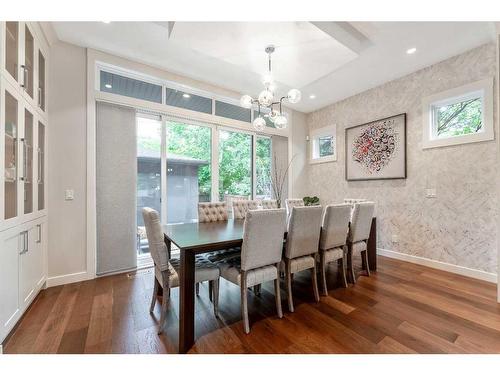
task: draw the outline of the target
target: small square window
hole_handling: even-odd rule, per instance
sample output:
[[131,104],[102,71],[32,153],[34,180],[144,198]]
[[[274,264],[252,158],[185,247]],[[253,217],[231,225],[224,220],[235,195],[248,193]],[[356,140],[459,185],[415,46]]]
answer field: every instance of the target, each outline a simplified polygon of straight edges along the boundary
[[311,134],[310,138],[311,144],[311,163],[318,163],[323,162],[336,161],[337,157],[336,142],[336,126],[332,126],[314,130]]
[[482,141],[493,139],[492,116],[492,81],[485,80],[434,95],[424,99],[423,148],[437,147]]

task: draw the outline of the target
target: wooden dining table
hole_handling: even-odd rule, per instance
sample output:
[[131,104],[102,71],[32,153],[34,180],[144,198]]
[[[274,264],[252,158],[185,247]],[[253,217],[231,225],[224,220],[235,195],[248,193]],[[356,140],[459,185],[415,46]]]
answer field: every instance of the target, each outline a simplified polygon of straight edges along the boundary
[[[163,226],[165,241],[170,254],[173,244],[179,248],[180,252],[180,299],[179,304],[180,308],[179,321],[179,353],[187,353],[194,343],[195,299],[195,255],[215,251],[232,249],[242,245],[244,220],[231,220],[225,221],[202,223],[169,224]],[[368,243],[369,270],[376,270],[376,218],[374,218]]]

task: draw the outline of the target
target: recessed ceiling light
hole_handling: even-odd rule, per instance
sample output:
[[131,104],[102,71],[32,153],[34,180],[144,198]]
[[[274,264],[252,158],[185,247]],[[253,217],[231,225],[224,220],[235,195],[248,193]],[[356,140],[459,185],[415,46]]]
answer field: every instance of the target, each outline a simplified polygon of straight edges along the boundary
[[102,21],[103,23],[108,24],[112,21]]
[[191,95],[187,93],[183,93],[183,95],[182,96],[187,99],[188,98],[192,97],[191,96]]
[[309,96],[310,99],[315,99],[316,97],[316,95],[312,94],[310,95]]
[[413,54],[415,53],[417,49],[414,47],[411,48],[406,51],[407,54]]
[[105,84],[105,87],[109,89],[113,88],[112,87],[112,85],[110,84]]

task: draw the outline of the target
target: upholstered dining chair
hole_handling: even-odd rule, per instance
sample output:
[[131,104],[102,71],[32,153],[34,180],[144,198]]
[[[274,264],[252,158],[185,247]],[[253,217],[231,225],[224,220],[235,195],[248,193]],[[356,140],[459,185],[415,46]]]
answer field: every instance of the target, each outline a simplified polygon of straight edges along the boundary
[[226,202],[202,202],[198,204],[198,221],[201,223],[209,222],[226,221],[228,220],[227,206]]
[[263,209],[277,209],[278,207],[278,205],[277,200],[273,199],[265,199],[267,200],[262,200],[261,203]]
[[[145,207],[142,211],[144,221],[146,229],[149,247],[154,264],[155,279],[152,299],[149,312],[153,313],[159,287],[161,286],[163,291],[160,322],[159,323],[158,334],[161,334],[164,328],[167,307],[170,297],[170,289],[180,286],[179,280],[180,264],[179,259],[171,259],[165,241],[158,212],[151,208]],[[220,272],[217,266],[202,257],[196,257],[195,281],[196,283],[208,281],[213,283],[213,298],[214,312],[217,317],[218,313],[219,276]]]
[[304,206],[304,202],[303,199],[297,199],[293,198],[295,199],[286,199],[285,202],[287,211],[287,215],[290,216],[291,212],[293,207],[300,207]]
[[233,218],[236,219],[243,219],[246,217],[246,213],[250,210],[255,210],[259,208],[259,202],[256,200],[237,200],[233,201]]
[[370,276],[367,247],[367,242],[370,234],[371,226],[375,208],[375,203],[371,202],[362,202],[354,204],[347,244],[348,248],[347,261],[352,283],[356,283],[356,279],[352,259],[352,254],[360,254],[366,267],[367,276]]
[[278,316],[282,318],[279,275],[278,273],[282,254],[285,221],[287,212],[283,209],[270,209],[268,210],[251,210],[247,212],[244,224],[242,249],[240,257],[219,263],[222,277],[231,282],[240,286],[241,298],[241,311],[245,333],[249,334],[250,330],[248,315],[248,288],[269,281],[274,281],[275,300]]
[[320,237],[320,232],[323,207],[319,206],[300,207],[294,206],[291,211],[285,250],[282,266],[284,268],[287,290],[288,305],[291,312],[294,312],[292,286],[292,280],[293,274],[309,269],[311,270],[313,288],[315,300],[319,302],[319,295],[317,281],[316,255],[318,252],[318,245]]
[[347,288],[346,271],[347,243],[347,238],[349,230],[349,225],[351,214],[351,204],[346,203],[342,204],[327,205],[324,212],[323,216],[319,246],[320,260],[320,268],[322,283],[323,294],[328,295],[326,279],[326,269],[329,263],[337,261],[341,267],[343,285]]

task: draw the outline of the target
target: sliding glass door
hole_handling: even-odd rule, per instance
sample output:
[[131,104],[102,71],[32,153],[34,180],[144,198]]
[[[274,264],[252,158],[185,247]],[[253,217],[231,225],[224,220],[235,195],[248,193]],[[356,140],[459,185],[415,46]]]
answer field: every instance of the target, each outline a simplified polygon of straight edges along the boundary
[[178,223],[195,222],[198,218],[198,202],[211,202],[212,182],[211,157],[212,130],[210,127],[190,124],[177,121],[166,121],[166,143],[167,151],[166,155],[167,175],[167,223]]
[[235,196],[243,198],[247,198],[252,196],[252,159],[253,149],[252,140],[253,136],[251,134],[223,129],[219,129],[218,147],[219,177],[219,201],[227,201],[228,197]]

